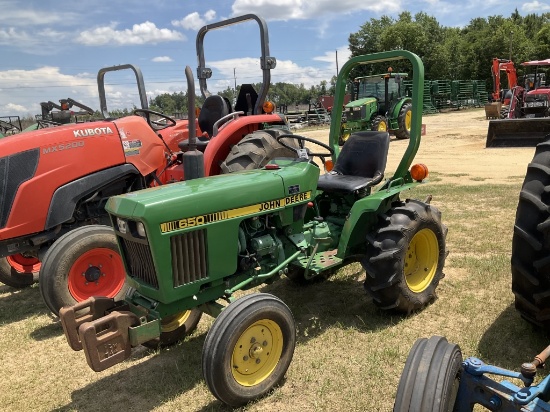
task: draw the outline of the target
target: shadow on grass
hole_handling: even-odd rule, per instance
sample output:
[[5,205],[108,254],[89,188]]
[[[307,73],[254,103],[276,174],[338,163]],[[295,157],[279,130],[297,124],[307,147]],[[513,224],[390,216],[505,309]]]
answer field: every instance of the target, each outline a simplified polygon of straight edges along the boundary
[[40,295],[39,289],[37,284],[26,288],[18,289],[0,284],[0,324],[14,323],[34,315],[49,314],[49,310],[44,303]]
[[[72,393],[70,403],[54,410],[57,411],[71,411],[76,410],[84,412],[115,410],[134,411],[145,411],[154,409],[183,392],[189,391],[202,380],[201,359],[201,350],[205,339],[204,335],[192,336],[182,343],[160,351],[145,361],[98,380]],[[132,359],[150,355],[151,351],[141,346],[132,356]]]
[[[59,411],[73,410],[86,411],[125,409],[126,410],[150,410],[177,396],[182,393],[190,390],[203,380],[201,362],[202,348],[206,334],[196,336],[192,336],[179,345],[161,350],[150,359],[92,383],[87,386],[72,393],[72,402],[56,410]],[[396,323],[392,317],[378,310],[366,295],[359,280],[360,274],[355,273],[344,278],[340,276],[321,282],[317,281],[305,286],[299,285],[284,277],[276,282],[261,287],[261,292],[270,293],[282,299],[293,312],[298,332],[297,337],[297,346],[314,338],[330,328],[351,328],[366,332],[388,327]],[[203,407],[201,411],[227,411],[234,410],[213,399],[209,404]],[[139,347],[131,358],[135,359],[151,353]],[[99,394],[110,394],[103,397]]]
[[261,288],[261,292],[270,293],[282,299],[290,308],[296,321],[298,345],[321,334],[326,330],[333,327],[369,332],[392,326],[403,318],[398,315],[392,315],[377,308],[366,294],[363,287],[363,281],[359,279],[364,272],[361,268],[353,273],[344,277],[340,275],[336,275],[324,281],[314,279],[311,283],[300,285],[285,277]]
[[[531,362],[533,358],[550,344],[550,337],[542,330],[534,326],[522,318],[512,303],[505,309],[484,333],[480,340],[478,347],[481,356],[481,360],[486,363],[516,371],[519,371],[521,364],[525,362]],[[539,370],[538,374],[546,376],[549,372],[544,370]],[[464,354],[465,358],[470,355]]]

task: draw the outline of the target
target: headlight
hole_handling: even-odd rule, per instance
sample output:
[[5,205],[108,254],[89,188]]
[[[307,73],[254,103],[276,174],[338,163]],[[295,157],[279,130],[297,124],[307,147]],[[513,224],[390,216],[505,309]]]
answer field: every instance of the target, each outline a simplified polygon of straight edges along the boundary
[[117,221],[118,230],[122,233],[125,234],[127,233],[127,222],[122,219],[118,217],[117,217],[116,221]]
[[146,236],[144,224],[141,222],[137,222],[136,226],[137,228],[137,232],[139,236],[145,238]]

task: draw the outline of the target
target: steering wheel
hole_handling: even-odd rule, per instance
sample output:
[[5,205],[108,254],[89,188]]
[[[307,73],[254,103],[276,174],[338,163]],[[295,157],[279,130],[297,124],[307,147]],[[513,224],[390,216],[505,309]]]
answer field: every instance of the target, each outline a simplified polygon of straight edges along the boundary
[[[161,113],[152,110],[146,109],[135,109],[132,114],[139,115],[141,113],[145,114],[145,119],[146,117],[147,122],[154,131],[159,131],[168,127],[172,127],[176,125],[176,121],[171,117]],[[159,120],[152,120],[150,115],[154,115],[163,119],[167,123],[163,123]]]
[[[308,150],[307,152],[308,156],[313,157],[319,157],[324,165],[324,158],[330,157],[334,154],[334,150],[329,146],[317,140],[302,136],[298,135],[290,134],[284,134],[277,137],[277,141],[284,147],[295,152],[298,157],[302,157],[302,150]],[[311,152],[310,153],[308,149],[304,149],[304,142],[309,142],[326,149],[329,153],[323,153]],[[300,149],[290,146],[281,140],[287,138],[296,139],[300,145]]]
[[37,120],[39,130],[41,128],[47,128],[51,127],[60,126],[61,124],[61,123],[46,119],[39,119],[41,120]]

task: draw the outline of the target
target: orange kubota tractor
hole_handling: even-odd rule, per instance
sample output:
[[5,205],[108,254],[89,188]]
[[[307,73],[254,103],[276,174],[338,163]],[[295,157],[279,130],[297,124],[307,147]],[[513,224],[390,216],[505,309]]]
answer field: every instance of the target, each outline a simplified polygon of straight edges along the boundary
[[[39,280],[42,298],[55,315],[60,308],[96,295],[123,298],[125,273],[113,232],[103,207],[110,196],[181,180],[184,176],[183,153],[190,149],[188,120],[175,120],[166,115],[149,110],[141,71],[132,64],[101,69],[98,74],[98,87],[103,120],[58,126],[2,138],[0,142],[0,281],[12,287],[23,287]],[[270,82],[270,70],[276,66],[276,59],[269,55],[268,32],[264,20],[254,15],[245,15],[203,27],[197,35],[198,74],[204,101],[195,126],[200,137],[196,146],[204,155],[204,172],[209,175],[262,166],[274,156],[289,156],[293,153],[276,142],[277,134],[288,133],[286,119],[278,114],[265,112],[275,107],[264,104]],[[262,52],[261,61],[263,80],[261,89],[257,94],[251,85],[243,85],[235,109],[220,95],[212,95],[205,85],[212,71],[204,65],[203,39],[207,31],[248,20],[256,20],[260,27]],[[130,69],[135,73],[142,107],[134,111],[135,115],[117,119],[109,119],[103,78],[108,71]],[[248,161],[230,148],[242,140],[254,141],[256,149]]]
[[[491,102],[485,105],[486,119],[501,119],[507,112],[510,104],[511,94],[511,89],[517,86],[517,73],[513,61],[505,59],[493,58],[491,69],[491,71],[493,82],[493,90],[491,94]],[[500,81],[501,72],[505,72],[507,76],[507,89],[501,89],[501,79]]]

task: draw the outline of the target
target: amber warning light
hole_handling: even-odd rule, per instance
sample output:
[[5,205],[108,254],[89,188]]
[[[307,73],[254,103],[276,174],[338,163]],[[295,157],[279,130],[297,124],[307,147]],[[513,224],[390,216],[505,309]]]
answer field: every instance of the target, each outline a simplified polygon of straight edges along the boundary
[[410,170],[411,177],[415,180],[420,182],[427,178],[429,174],[427,166],[424,164],[419,163],[414,165],[413,165]]

